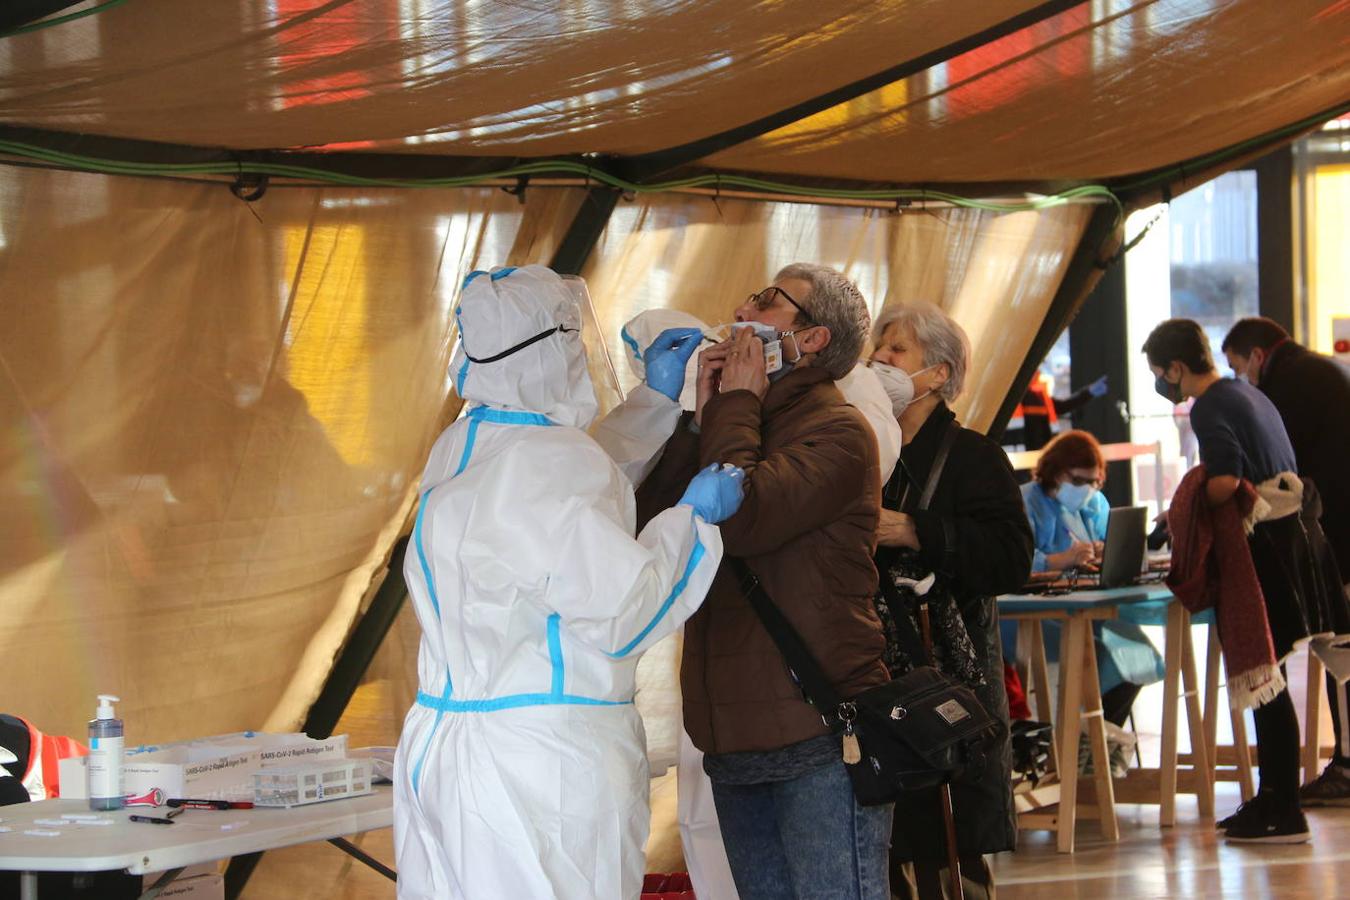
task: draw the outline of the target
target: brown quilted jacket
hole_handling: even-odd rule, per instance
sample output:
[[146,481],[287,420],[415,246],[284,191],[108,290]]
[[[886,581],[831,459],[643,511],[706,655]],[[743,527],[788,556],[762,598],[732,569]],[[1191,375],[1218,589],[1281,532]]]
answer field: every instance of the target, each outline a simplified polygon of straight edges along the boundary
[[[792,372],[773,384],[763,401],[744,390],[713,397],[704,410],[701,434],[692,433],[686,415],[637,496],[641,523],[677,502],[694,473],[715,462],[736,464],[746,470],[747,495],[738,513],[720,525],[725,556],[744,558],[813,652],[841,696],[850,696],[889,679],[881,659],[884,640],[873,602],[878,577],[873,561],[880,495],[876,440],[861,414],[846,403],[826,371],[808,367]],[[703,605],[686,625],[681,678],[685,727],[696,746],[709,753],[775,750],[828,732],[818,713],[804,701],[774,643],[748,603],[726,558]]]

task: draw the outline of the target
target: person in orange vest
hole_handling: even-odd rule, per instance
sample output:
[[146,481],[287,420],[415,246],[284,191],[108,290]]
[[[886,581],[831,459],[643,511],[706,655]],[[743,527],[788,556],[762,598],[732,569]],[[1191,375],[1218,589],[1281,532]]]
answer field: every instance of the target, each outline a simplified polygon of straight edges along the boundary
[[1053,430],[1058,421],[1058,416],[1070,413],[1082,407],[1095,398],[1104,395],[1108,388],[1107,376],[1103,375],[1089,385],[1065,398],[1056,398],[1052,396],[1053,385],[1049,376],[1039,369],[1033,376],[1021,402],[1013,412],[1012,419],[1022,418],[1023,444],[1027,450],[1038,450],[1045,446],[1053,436]]
[[0,713],[0,805],[48,799],[59,796],[58,761],[63,758],[88,755],[87,747],[68,737],[44,734],[24,718]]

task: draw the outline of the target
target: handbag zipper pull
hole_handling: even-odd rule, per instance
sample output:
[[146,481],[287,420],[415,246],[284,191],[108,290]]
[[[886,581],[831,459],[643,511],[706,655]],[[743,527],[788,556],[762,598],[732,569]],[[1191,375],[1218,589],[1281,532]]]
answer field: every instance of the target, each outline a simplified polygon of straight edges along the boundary
[[861,762],[862,757],[859,742],[853,726],[853,721],[856,715],[856,707],[851,703],[842,703],[839,708],[840,719],[844,722],[844,731],[842,737],[842,752],[843,762],[847,765],[853,765]]

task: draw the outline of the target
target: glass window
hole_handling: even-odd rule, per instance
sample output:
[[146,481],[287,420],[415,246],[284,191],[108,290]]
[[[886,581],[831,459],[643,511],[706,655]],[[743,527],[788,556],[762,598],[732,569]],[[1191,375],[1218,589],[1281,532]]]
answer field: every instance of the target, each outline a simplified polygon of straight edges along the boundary
[[1126,235],[1131,238],[1153,223],[1145,238],[1125,256],[1131,439],[1134,443],[1162,445],[1161,464],[1152,456],[1134,459],[1136,497],[1156,510],[1162,498],[1170,497],[1186,470],[1197,461],[1198,449],[1189,426],[1189,403],[1174,407],[1154,391],[1154,377],[1140,349],[1152,328],[1168,317],[1194,318],[1204,328],[1221,371],[1226,371],[1219,349],[1224,336],[1238,318],[1259,315],[1258,296],[1257,196],[1255,171],[1237,170],[1223,175],[1174,199],[1168,208],[1155,207],[1134,212],[1127,221]]
[[1227,332],[1239,318],[1259,315],[1256,172],[1252,170],[1238,170],[1225,174],[1175,199],[1169,210],[1169,247],[1171,316],[1196,319],[1206,331],[1216,356]]
[[1299,175],[1298,195],[1304,212],[1295,225],[1300,231],[1299,258],[1303,289],[1296,337],[1318,352],[1337,355],[1342,361],[1350,362],[1350,258],[1345,251],[1350,242],[1350,115],[1328,123],[1318,132],[1295,146],[1295,157]]

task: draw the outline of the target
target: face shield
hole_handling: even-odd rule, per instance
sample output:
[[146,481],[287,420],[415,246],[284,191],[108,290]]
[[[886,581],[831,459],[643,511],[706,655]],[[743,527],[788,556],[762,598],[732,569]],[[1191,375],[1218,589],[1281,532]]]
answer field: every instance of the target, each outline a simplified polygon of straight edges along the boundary
[[562,275],[562,282],[576,300],[580,326],[580,335],[585,352],[588,371],[599,407],[599,419],[622,402],[624,398],[614,364],[607,347],[585,280],[577,275]]

